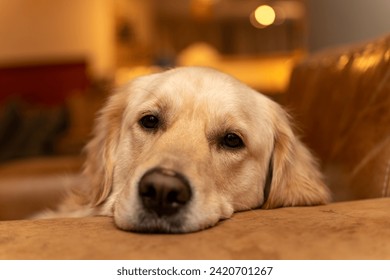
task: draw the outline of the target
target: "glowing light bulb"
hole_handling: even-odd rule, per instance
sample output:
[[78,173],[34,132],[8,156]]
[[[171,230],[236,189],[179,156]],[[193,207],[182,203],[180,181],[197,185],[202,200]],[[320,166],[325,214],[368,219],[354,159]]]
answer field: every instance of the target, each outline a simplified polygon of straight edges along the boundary
[[276,14],[274,10],[271,6],[267,5],[260,5],[254,12],[254,17],[257,22],[261,25],[264,26],[268,26],[274,23],[276,16]]

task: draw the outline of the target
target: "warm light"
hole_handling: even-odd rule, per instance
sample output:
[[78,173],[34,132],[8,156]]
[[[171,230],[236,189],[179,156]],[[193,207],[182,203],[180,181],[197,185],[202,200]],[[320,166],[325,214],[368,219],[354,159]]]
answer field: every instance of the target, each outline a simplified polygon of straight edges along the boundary
[[216,4],[218,0],[191,0],[191,12],[194,17],[201,19],[206,19],[211,17],[213,13],[213,8],[215,4]]
[[181,66],[209,66],[213,67],[220,60],[220,56],[217,50],[212,46],[206,43],[202,42],[196,42],[181,51],[177,58],[177,63]]
[[276,16],[274,9],[270,6],[266,5],[261,5],[263,6],[260,6],[255,10],[254,15],[255,20],[261,25],[264,26],[268,26],[274,23]]

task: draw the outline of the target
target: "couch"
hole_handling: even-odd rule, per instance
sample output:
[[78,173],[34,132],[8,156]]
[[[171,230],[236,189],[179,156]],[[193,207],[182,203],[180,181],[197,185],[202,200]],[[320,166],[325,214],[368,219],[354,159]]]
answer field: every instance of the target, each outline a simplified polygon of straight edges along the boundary
[[[266,210],[256,210],[237,213],[230,219],[220,222],[217,226],[200,232],[184,234],[145,234],[126,232],[117,229],[110,217],[66,218],[46,220],[28,220],[24,218],[33,212],[53,204],[60,199],[59,192],[64,188],[56,183],[65,172],[70,178],[80,169],[82,160],[78,157],[34,159],[0,165],[0,251],[0,259],[390,259],[390,109],[390,37],[384,37],[370,42],[338,49],[330,49],[307,57],[295,66],[288,91],[284,99],[285,106],[295,118],[303,139],[319,158],[328,184],[334,194],[334,202],[327,205],[308,207],[295,207]],[[35,190],[28,186],[31,180],[46,182],[47,186]]]

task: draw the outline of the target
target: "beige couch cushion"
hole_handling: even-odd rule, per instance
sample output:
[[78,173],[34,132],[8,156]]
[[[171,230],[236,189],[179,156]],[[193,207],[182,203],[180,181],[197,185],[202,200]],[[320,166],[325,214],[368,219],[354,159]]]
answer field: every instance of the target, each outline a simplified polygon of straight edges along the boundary
[[390,198],[337,203],[324,206],[288,208],[250,211],[235,214],[233,218],[222,222],[214,227],[200,232],[185,234],[143,234],[120,231],[115,227],[112,218],[106,217],[27,221],[14,221],[0,222],[0,259],[390,259]]

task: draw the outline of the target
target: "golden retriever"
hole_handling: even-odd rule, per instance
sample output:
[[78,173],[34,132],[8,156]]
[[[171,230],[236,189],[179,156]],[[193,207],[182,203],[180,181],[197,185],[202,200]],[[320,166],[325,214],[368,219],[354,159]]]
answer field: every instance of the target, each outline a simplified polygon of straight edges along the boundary
[[113,216],[117,226],[124,230],[148,232],[189,232],[201,230],[212,226],[222,219],[230,218],[234,212],[258,208],[267,209],[288,206],[298,206],[322,204],[330,200],[329,191],[324,184],[316,163],[309,151],[294,134],[289,123],[289,117],[279,105],[230,76],[209,68],[195,67],[183,67],[135,79],[115,93],[100,112],[92,139],[86,147],[87,158],[81,181],[56,212],[46,213],[45,217],[105,215]]

